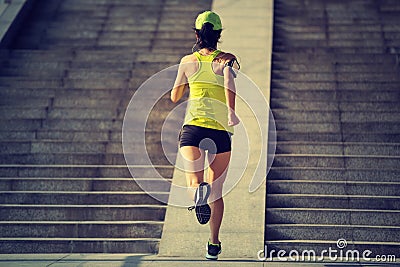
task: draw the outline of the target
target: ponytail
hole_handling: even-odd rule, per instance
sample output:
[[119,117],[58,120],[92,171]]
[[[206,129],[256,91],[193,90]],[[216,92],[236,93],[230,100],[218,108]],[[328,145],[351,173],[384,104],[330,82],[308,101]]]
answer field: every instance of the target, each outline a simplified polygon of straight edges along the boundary
[[221,34],[221,30],[214,30],[213,28],[213,24],[212,24],[208,22],[204,23],[200,31],[196,29],[197,36],[198,34],[198,39],[194,47],[198,46],[196,47],[199,49],[206,48],[213,49],[217,49],[217,44],[219,41]]

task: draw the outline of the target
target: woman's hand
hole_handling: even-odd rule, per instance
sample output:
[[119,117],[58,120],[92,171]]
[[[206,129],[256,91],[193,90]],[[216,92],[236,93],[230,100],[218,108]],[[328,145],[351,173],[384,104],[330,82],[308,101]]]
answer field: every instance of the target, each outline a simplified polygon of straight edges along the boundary
[[236,116],[235,112],[229,112],[228,115],[228,126],[234,126],[240,123],[240,121],[238,117]]

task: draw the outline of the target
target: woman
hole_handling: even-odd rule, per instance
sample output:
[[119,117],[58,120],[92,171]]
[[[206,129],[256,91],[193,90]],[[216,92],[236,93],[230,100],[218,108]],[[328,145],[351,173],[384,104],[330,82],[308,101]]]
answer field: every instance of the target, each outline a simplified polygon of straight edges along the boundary
[[[174,87],[171,93],[171,99],[174,103],[180,100],[186,88],[190,88],[189,100],[184,125],[179,136],[180,153],[183,157],[187,184],[190,189],[190,194],[196,205],[188,209],[195,209],[198,222],[205,225],[209,220],[211,234],[207,246],[206,259],[216,260],[221,252],[221,243],[219,239],[219,232],[224,210],[224,203],[222,197],[222,189],[226,176],[231,154],[231,136],[233,132],[233,126],[238,124],[239,120],[235,113],[235,104],[236,90],[234,80],[236,76],[235,70],[240,69],[234,55],[217,50],[217,44],[220,38],[222,27],[221,20],[215,12],[206,11],[198,15],[195,24],[196,43],[193,48],[197,48],[197,51],[182,58],[178,71]],[[204,167],[206,150],[208,154],[209,165],[207,182],[204,181]]]

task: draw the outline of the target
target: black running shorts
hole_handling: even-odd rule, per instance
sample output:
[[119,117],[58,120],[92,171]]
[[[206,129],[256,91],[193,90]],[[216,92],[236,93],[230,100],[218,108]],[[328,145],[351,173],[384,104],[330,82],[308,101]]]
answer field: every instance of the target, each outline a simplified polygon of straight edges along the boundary
[[223,130],[219,130],[197,126],[191,125],[184,125],[179,135],[179,147],[188,146],[194,146],[206,150],[210,153],[217,154],[231,151],[231,139],[232,133]]

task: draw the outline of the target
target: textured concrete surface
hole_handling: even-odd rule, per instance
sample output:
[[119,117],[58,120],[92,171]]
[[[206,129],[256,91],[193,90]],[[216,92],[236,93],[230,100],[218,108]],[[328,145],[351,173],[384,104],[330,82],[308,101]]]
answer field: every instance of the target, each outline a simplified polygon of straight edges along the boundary
[[[224,29],[222,35],[222,42],[219,48],[237,55],[242,67],[241,71],[257,84],[261,91],[248,92],[250,81],[243,76],[237,78],[237,112],[241,120],[241,125],[237,126],[233,138],[232,158],[227,179],[224,186],[225,190],[232,189],[224,198],[225,204],[225,213],[221,229],[221,238],[223,249],[220,259],[233,258],[254,259],[258,250],[263,247],[264,237],[265,181],[256,192],[249,193],[250,185],[254,176],[263,181],[267,164],[266,159],[266,139],[268,120],[269,72],[272,43],[272,19],[273,1],[256,1],[252,2],[244,1],[213,1],[213,10],[221,16]],[[161,241],[159,255],[175,257],[203,257],[205,253],[204,247],[209,237],[209,225],[201,226],[197,223],[194,213],[190,213],[184,208],[168,206],[163,234]],[[176,170],[174,174],[173,183],[181,184],[185,183],[184,173]],[[260,112],[260,108],[266,108],[267,112]],[[173,188],[171,194],[172,198],[175,193]],[[251,114],[255,111],[256,117]],[[262,60],[258,60],[261,54]]]
[[202,266],[225,267],[231,266],[250,267],[289,267],[293,266],[298,267],[307,267],[311,266],[316,267],[338,267],[375,266],[395,266],[400,265],[399,262],[385,265],[376,263],[358,263],[334,262],[330,263],[298,262],[280,262],[275,259],[274,262],[266,262],[254,260],[238,258],[227,258],[217,261],[209,261],[198,258],[174,257],[170,258],[166,257],[155,256],[144,254],[49,254],[38,254],[34,255],[24,254],[22,255],[0,255],[0,266],[3,267],[41,267],[46,266],[69,267],[77,266],[94,267],[179,267],[190,266],[198,267]]

